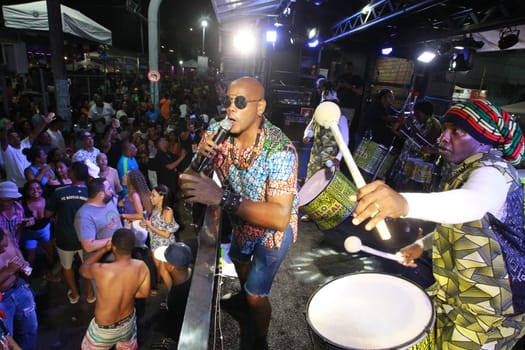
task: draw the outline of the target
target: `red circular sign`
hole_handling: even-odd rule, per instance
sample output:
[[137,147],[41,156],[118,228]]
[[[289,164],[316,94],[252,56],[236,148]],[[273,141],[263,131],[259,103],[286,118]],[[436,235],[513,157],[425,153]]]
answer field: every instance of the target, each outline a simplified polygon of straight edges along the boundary
[[147,77],[150,82],[158,82],[160,79],[160,75],[159,71],[155,69],[151,69],[147,74]]

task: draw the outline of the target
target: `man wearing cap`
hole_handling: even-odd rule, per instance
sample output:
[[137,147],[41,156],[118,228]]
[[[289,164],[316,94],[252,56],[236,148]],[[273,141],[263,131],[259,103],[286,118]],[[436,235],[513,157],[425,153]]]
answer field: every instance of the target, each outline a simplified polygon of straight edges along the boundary
[[454,105],[447,111],[443,120],[445,128],[439,139],[439,152],[444,159],[455,164],[442,193],[397,193],[382,182],[376,181],[361,188],[357,194],[358,204],[354,212],[353,223],[357,225],[370,218],[364,228],[371,230],[379,221],[388,217],[415,218],[438,223],[433,233],[400,250],[406,265],[415,266],[414,259],[420,257],[424,249],[432,249],[433,271],[436,283],[427,290],[432,295],[437,313],[436,349],[511,349],[525,333],[525,239],[523,229],[523,191],[517,171],[510,163],[518,165],[524,156],[524,137],[518,124],[507,112],[485,100],[474,100]]
[[34,218],[25,218],[24,210],[20,202],[18,201],[22,196],[14,182],[10,181],[0,182],[0,227],[6,232],[16,245],[18,248],[18,244],[20,236],[20,231],[22,227],[30,226],[34,224]]
[[83,147],[76,152],[72,157],[72,161],[78,161],[85,162],[86,159],[88,159],[96,165],[96,158],[100,151],[98,148],[94,147],[94,139],[92,134],[88,131],[81,132],[81,136]]
[[36,312],[36,305],[34,300],[33,293],[29,285],[24,279],[20,277],[21,273],[27,275],[31,273],[29,263],[24,259],[22,254],[13,240],[1,227],[0,229],[0,291],[1,295],[0,308],[4,312],[6,317],[4,323],[9,332],[15,339],[22,349],[27,350],[35,350],[37,346],[37,334],[38,324]]
[[179,337],[183,322],[186,305],[187,300],[191,283],[193,255],[189,246],[181,242],[173,243],[168,246],[161,246],[155,250],[154,255],[156,259],[163,262],[172,279],[173,283],[167,297],[167,301],[170,324],[170,330],[169,335],[177,341]]
[[13,122],[9,121],[1,125],[0,130],[0,142],[6,175],[7,180],[15,182],[18,188],[22,188],[26,182],[24,171],[30,164],[26,156],[22,151],[26,148],[30,148],[37,137],[45,128],[49,123],[53,121],[55,117],[54,113],[51,113],[46,116],[42,116],[43,122],[33,129],[33,130],[26,138],[21,139],[19,134],[13,129]]
[[[137,331],[136,318],[134,306],[135,298],[146,298],[150,292],[150,277],[148,268],[144,262],[131,257],[135,242],[134,233],[130,230],[121,228],[116,231],[111,239],[95,254],[86,259],[80,268],[80,272],[86,279],[92,279],[96,281],[98,297],[95,308],[95,316],[91,321],[82,342],[81,349],[110,349],[114,344],[119,349],[137,349]],[[111,252],[116,256],[114,262],[104,264],[99,262],[105,254]]]

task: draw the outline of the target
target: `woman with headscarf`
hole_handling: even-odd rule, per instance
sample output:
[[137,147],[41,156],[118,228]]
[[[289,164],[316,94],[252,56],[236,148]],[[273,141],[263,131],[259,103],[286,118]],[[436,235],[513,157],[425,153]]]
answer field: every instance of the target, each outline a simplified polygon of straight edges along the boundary
[[427,289],[433,299],[437,314],[436,335],[436,349],[511,349],[525,333],[525,241],[523,225],[523,191],[517,171],[511,164],[519,164],[524,157],[524,136],[517,122],[504,110],[485,100],[473,100],[454,105],[446,113],[443,120],[444,130],[439,139],[439,152],[444,159],[455,164],[442,192],[428,193],[398,193],[383,183],[376,181],[361,188],[357,194],[358,204],[354,212],[353,224],[358,224],[370,218],[364,227],[370,231],[379,221],[389,217],[417,218],[438,223],[433,232],[412,244],[400,250],[405,265],[415,266],[414,259],[420,257],[424,249],[432,249],[433,273],[436,282]]

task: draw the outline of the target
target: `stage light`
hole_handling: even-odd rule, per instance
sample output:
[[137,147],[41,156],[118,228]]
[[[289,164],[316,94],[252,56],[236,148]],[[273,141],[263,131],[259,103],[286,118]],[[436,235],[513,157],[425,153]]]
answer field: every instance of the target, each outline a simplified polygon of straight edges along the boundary
[[273,30],[268,30],[266,33],[266,41],[269,43],[275,43],[277,40],[277,31]]
[[513,46],[519,42],[519,37],[520,31],[515,29],[516,30],[512,30],[511,28],[506,28],[501,32],[499,41],[498,42],[498,47],[502,50],[507,49]]
[[252,54],[255,49],[255,44],[256,40],[255,37],[251,31],[247,29],[241,30],[233,37],[233,45],[236,50],[244,54]]
[[417,60],[424,63],[428,63],[432,61],[435,57],[436,56],[435,52],[430,52],[432,51],[425,50],[422,54],[421,53],[417,59]]
[[460,71],[469,71],[472,67],[472,55],[473,51],[470,49],[465,49],[456,52],[452,57],[449,64],[449,71],[457,72]]
[[307,34],[308,40],[311,40],[317,37],[318,37],[319,32],[317,28],[312,28],[308,30]]
[[482,48],[484,46],[484,42],[482,41],[478,41],[474,40],[471,36],[467,37],[463,38],[465,39],[454,41],[453,44],[454,48],[460,50],[467,48],[478,49]]
[[319,44],[319,40],[317,39],[315,39],[308,42],[308,47],[313,48],[317,47]]
[[386,56],[391,54],[393,50],[393,48],[389,46],[385,47],[384,46],[381,50],[382,55]]

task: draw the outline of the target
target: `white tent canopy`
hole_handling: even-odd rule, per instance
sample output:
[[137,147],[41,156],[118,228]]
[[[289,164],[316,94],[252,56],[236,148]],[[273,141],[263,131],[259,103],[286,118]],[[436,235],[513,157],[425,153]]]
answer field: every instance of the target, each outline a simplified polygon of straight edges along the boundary
[[[49,31],[47,7],[46,1],[38,1],[28,3],[13,5],[4,5],[2,8],[5,26],[9,28],[46,31]],[[105,44],[112,44],[112,32],[78,11],[63,5],[61,5],[63,31],[70,34],[90,40]]]

